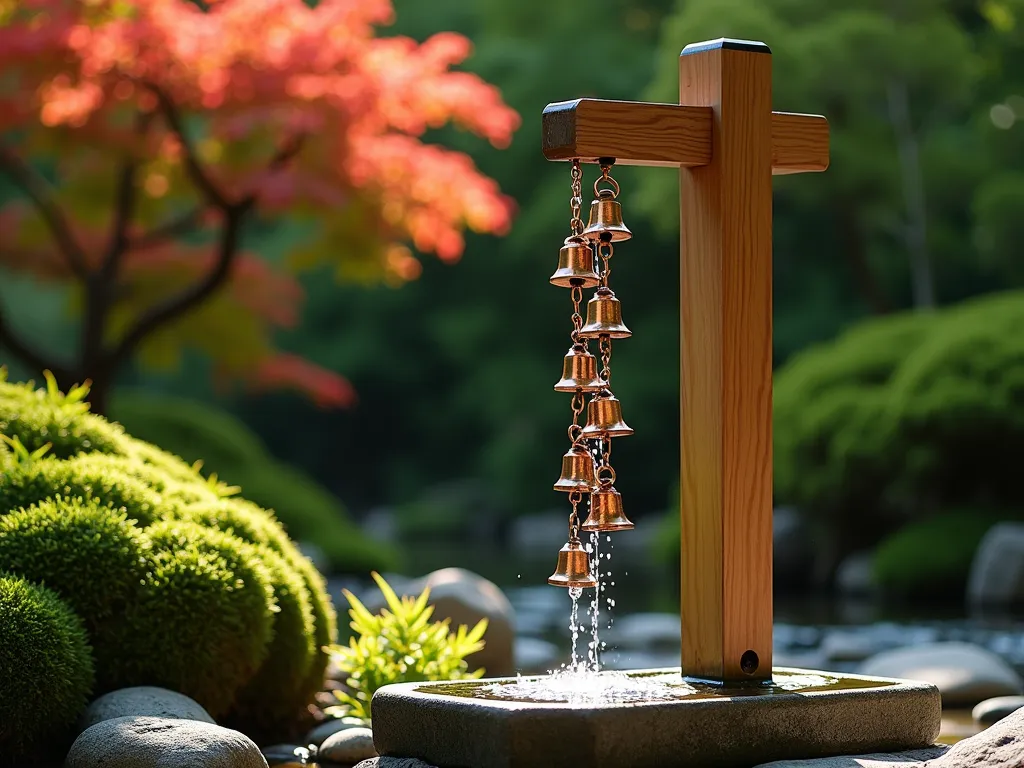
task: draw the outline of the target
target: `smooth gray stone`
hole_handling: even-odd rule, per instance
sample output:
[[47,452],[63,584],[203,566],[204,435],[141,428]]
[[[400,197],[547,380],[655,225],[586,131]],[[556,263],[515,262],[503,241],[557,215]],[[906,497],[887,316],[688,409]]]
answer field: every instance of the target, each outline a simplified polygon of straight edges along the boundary
[[1006,606],[1024,603],[1024,524],[1005,522],[991,527],[980,543],[973,559],[967,587],[967,597],[970,604],[985,606]]
[[82,732],[73,744],[65,762],[65,768],[269,768],[258,747],[242,733],[204,722],[146,717],[123,717],[101,722]]
[[942,757],[928,764],[927,768],[1021,768],[1024,764],[1024,708],[1015,712],[978,734],[958,742]]
[[366,724],[361,719],[353,717],[344,717],[324,721],[315,727],[307,734],[306,743],[316,745],[318,748],[330,736],[341,731],[353,728],[365,728]]
[[[927,683],[873,679],[844,674],[865,687],[836,687],[818,691],[751,693],[749,688],[741,695],[654,701],[632,706],[612,705],[571,706],[564,704],[504,701],[443,694],[444,687],[463,683],[433,683],[431,692],[420,691],[422,683],[385,686],[374,695],[374,742],[382,756],[415,757],[433,765],[481,768],[512,768],[540,766],[585,766],[589,768],[733,768],[775,760],[898,751],[932,746],[940,730],[941,702],[937,688]],[[776,673],[815,674],[830,677],[830,673],[775,668]],[[679,668],[644,672],[679,675]]]
[[1001,658],[984,648],[969,643],[945,642],[906,647],[882,652],[864,662],[858,671],[863,675],[928,681],[938,688],[945,706],[972,706],[987,698],[1023,693],[1021,677]]
[[893,753],[879,753],[855,756],[841,756],[804,760],[787,760],[764,763],[754,768],[926,768],[928,761],[937,759],[948,751],[949,746],[937,745],[929,748]]
[[972,712],[972,716],[975,722],[982,726],[988,727],[1006,717],[1024,706],[1024,696],[1005,696],[988,699],[975,706]]
[[185,695],[162,688],[154,687],[131,687],[110,692],[98,698],[89,705],[80,718],[78,729],[79,733],[102,721],[125,717],[154,717],[172,719],[190,720],[214,724],[214,720],[200,704]]
[[308,748],[290,744],[277,744],[269,747],[265,747],[261,750],[270,768],[303,768],[310,764],[310,752]]
[[333,764],[351,765],[378,755],[374,745],[374,736],[372,731],[368,728],[363,727],[344,730],[334,734],[326,739],[318,750],[317,759],[319,763],[328,765]]
[[354,768],[437,768],[415,758],[385,757],[375,757],[363,761],[357,764]]

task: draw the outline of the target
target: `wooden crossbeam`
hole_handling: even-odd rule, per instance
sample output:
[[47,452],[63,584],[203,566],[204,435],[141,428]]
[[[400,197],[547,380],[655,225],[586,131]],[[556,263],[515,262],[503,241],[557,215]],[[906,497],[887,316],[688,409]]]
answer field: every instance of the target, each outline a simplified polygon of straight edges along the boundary
[[[691,167],[705,165],[711,161],[713,107],[606,100],[584,98],[550,104],[543,112],[542,123],[544,156],[550,160],[567,160],[578,158],[585,162],[595,162],[600,157],[614,157],[617,165],[672,167]],[[826,119],[819,115],[772,112],[772,171],[775,175],[826,170],[829,162],[829,127]]]

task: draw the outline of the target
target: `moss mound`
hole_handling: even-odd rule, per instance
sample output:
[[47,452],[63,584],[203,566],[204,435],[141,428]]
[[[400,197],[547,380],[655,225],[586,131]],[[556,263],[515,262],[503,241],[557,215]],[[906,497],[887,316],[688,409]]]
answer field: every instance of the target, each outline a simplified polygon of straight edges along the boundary
[[[164,686],[195,698],[213,714],[257,733],[286,735],[322,686],[327,657],[321,648],[336,639],[336,620],[320,574],[300,552],[272,513],[233,494],[237,492],[172,454],[124,434],[119,427],[89,414],[80,389],[63,396],[52,384],[42,392],[0,381],[0,434],[10,440],[0,450],[0,569],[51,590],[81,617],[95,660],[96,693],[137,684]],[[29,741],[36,731],[26,727]]]
[[37,741],[61,741],[86,705],[94,680],[93,662],[83,625],[78,616],[52,591],[17,578],[0,574],[0,753],[15,758],[24,757]]
[[97,502],[125,512],[128,518],[144,525],[154,522],[163,514],[163,506],[175,503],[170,499],[166,499],[145,483],[115,465],[104,466],[83,456],[84,460],[76,458],[65,461],[54,459],[44,459],[22,462],[8,472],[0,483],[0,515],[13,510],[27,507],[57,495]]
[[131,603],[107,640],[120,656],[105,687],[115,688],[144,684],[170,688],[196,699],[214,718],[228,713],[238,691],[260,668],[268,652],[276,606],[270,577],[256,549],[235,537],[188,523],[167,522],[148,528],[143,577],[136,600]]
[[240,729],[258,732],[265,738],[287,739],[290,727],[302,714],[304,708],[320,689],[321,685],[311,686],[309,673],[317,653],[314,643],[315,624],[311,604],[311,597],[304,581],[283,557],[265,547],[258,547],[259,555],[268,572],[278,610],[273,619],[273,636],[266,659],[260,669],[240,691],[235,702],[231,721]]
[[31,452],[49,443],[53,457],[68,458],[82,453],[95,452],[119,454],[124,450],[122,428],[88,412],[88,406],[84,401],[88,389],[77,388],[64,395],[58,389],[52,377],[47,377],[47,389],[35,390],[31,382],[24,384],[13,384],[5,381],[6,374],[0,370],[0,433],[12,438],[17,437]]

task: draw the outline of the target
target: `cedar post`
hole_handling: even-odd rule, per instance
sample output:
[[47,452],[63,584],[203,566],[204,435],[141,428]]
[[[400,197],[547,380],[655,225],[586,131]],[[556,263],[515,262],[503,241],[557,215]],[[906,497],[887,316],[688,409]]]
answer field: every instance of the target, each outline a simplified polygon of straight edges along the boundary
[[825,170],[828,165],[828,124],[822,116],[771,112],[771,54],[764,43],[724,39],[686,46],[680,58],[680,105],[653,104],[585,99],[551,104],[544,110],[543,143],[545,156],[552,160],[615,158],[616,164],[678,167],[681,187],[681,574],[682,671],[689,677],[718,682],[770,681],[772,665],[772,174]]

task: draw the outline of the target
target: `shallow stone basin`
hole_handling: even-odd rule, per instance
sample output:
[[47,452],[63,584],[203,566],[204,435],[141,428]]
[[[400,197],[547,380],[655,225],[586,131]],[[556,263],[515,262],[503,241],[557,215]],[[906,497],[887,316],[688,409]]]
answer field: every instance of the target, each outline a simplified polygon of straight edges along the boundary
[[388,686],[377,691],[372,702],[374,743],[380,755],[418,758],[441,768],[541,768],[545,766],[576,766],[590,768],[744,768],[772,760],[897,751],[931,745],[939,733],[941,705],[938,689],[926,683],[784,668],[773,670],[778,686],[725,688],[699,684],[684,685],[678,668],[630,671],[629,676],[645,679],[661,676],[679,681],[677,695],[652,701],[579,705],[552,701],[516,701],[495,696],[490,686],[514,683],[514,679],[425,684],[413,683]]

